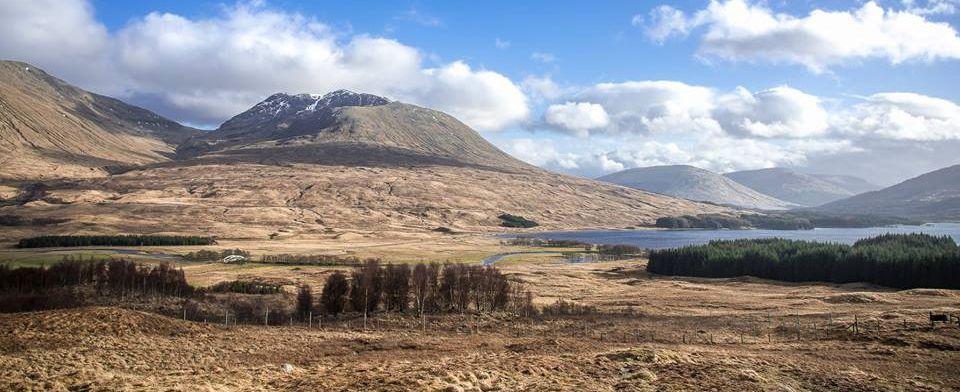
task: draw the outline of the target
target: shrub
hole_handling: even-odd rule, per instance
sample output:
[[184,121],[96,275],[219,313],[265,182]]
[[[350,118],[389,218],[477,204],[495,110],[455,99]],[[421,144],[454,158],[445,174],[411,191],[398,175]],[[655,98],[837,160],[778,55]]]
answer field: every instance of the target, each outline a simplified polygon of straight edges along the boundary
[[537,222],[527,219],[523,217],[504,213],[498,216],[501,221],[501,226],[505,227],[518,228],[530,228],[538,226]]

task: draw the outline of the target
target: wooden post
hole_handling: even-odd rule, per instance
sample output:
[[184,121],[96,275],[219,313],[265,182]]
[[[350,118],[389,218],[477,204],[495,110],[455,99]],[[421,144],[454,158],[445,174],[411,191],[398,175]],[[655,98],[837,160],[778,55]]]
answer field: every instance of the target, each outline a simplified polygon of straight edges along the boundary
[[270,309],[265,310],[264,323],[265,326],[269,325],[268,324],[268,320],[269,310]]
[[801,338],[801,324],[799,314],[797,314],[797,340],[799,343],[802,339]]
[[187,310],[185,306],[184,305],[183,312],[183,320],[186,321],[187,319]]
[[856,315],[854,315],[854,334],[858,334],[858,316]]
[[767,335],[768,339],[768,344],[772,343],[772,340],[771,335],[768,331]]
[[312,311],[308,311],[308,329],[312,329]]
[[740,344],[744,344],[744,334],[741,330],[740,335]]
[[228,310],[225,310],[224,317],[224,326],[228,326]]
[[683,344],[686,344],[686,333],[684,330],[682,333],[682,340]]

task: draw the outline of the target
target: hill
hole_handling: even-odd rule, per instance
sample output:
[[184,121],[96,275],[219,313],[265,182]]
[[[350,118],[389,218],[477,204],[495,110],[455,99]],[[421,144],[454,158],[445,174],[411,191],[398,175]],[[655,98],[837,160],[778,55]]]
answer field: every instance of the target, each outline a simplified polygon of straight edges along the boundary
[[194,129],[183,126],[144,109],[124,103],[115,99],[88,92],[68,84],[29,64],[11,61],[0,61],[0,179],[28,180],[33,179],[92,177],[104,176],[112,169],[168,161],[178,144],[198,132]]
[[598,178],[598,180],[644,190],[691,200],[703,201],[752,209],[775,210],[792,208],[792,204],[758,192],[725,177],[707,170],[685,165],[674,165],[630,169],[611,174]]
[[894,216],[935,221],[960,220],[960,165],[955,165],[921,175],[890,187],[829,203],[813,210],[822,212],[838,212]]
[[877,189],[877,187],[860,178],[849,176],[809,174],[803,174],[787,168],[770,168],[765,169],[742,171],[728,173],[724,176],[761,193],[772,196],[785,201],[805,206],[817,206],[857,194]]
[[246,111],[226,121],[215,131],[192,138],[177,150],[182,159],[202,157],[206,160],[260,162],[282,159],[289,162],[317,164],[353,164],[397,166],[430,164],[479,166],[501,170],[528,170],[532,167],[502,152],[460,121],[444,113],[367,94],[338,90],[322,96],[313,94],[275,94]]
[[[727,213],[727,209],[585,179],[557,174],[524,163],[497,149],[476,132],[447,114],[366,94],[338,91],[324,95],[278,93],[222,124],[216,131],[195,134],[187,140],[159,139],[164,133],[141,131],[143,140],[155,140],[163,151],[140,161],[125,161],[125,168],[105,176],[73,176],[55,181],[9,183],[0,191],[0,216],[6,224],[1,236],[12,240],[38,234],[191,234],[238,238],[276,238],[339,235],[343,230],[371,232],[398,231],[428,231],[441,226],[464,231],[503,230],[499,216],[506,213],[530,219],[547,229],[600,228],[652,225],[657,217],[705,213]],[[23,122],[32,127],[40,119],[31,117]],[[105,153],[114,148],[125,151],[121,146],[104,145]]]

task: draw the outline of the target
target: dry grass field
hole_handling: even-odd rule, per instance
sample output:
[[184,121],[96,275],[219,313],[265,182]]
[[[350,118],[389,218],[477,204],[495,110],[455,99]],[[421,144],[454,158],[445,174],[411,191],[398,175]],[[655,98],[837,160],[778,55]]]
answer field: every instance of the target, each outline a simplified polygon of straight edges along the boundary
[[[960,326],[932,325],[926,319],[929,311],[960,313],[960,292],[947,290],[892,290],[868,285],[790,284],[749,278],[725,279],[658,277],[643,272],[644,260],[572,264],[548,253],[505,257],[500,268],[533,292],[537,305],[549,305],[560,299],[596,307],[596,314],[528,319],[512,315],[451,315],[430,317],[425,331],[413,315],[380,314],[364,329],[357,318],[329,320],[322,326],[227,326],[186,321],[128,309],[101,307],[0,315],[0,390],[182,390],[187,391],[306,390],[475,391],[552,390],[616,391],[679,390],[863,391],[910,390],[946,391],[960,389]],[[184,264],[189,280],[196,285],[246,277],[274,278],[320,285],[330,267],[197,264]],[[407,259],[406,250],[426,252],[444,247],[424,240],[419,246],[397,243],[352,247],[352,251],[390,254],[393,246]],[[495,240],[471,236],[440,241],[462,241],[460,251],[487,254],[503,251]],[[284,249],[234,243],[224,245],[259,251],[287,252],[307,245],[286,244]],[[422,256],[433,261],[437,254]]]

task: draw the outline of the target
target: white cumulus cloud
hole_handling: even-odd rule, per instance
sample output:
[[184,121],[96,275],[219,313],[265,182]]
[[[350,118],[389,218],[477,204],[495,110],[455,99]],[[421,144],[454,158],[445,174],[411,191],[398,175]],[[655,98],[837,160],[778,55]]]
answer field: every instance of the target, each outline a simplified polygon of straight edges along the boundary
[[803,17],[775,12],[760,3],[753,3],[747,0],[712,0],[706,8],[688,16],[682,12],[666,6],[654,8],[649,23],[644,23],[648,37],[661,42],[669,38],[688,36],[694,29],[703,28],[698,54],[703,57],[734,61],[800,64],[817,73],[828,71],[830,67],[874,59],[883,59],[894,65],[909,61],[929,62],[946,59],[960,59],[960,37],[950,24],[928,20],[924,14],[954,12],[952,1],[926,2],[931,8],[884,9],[874,1],[866,2],[858,9],[837,11],[815,9]]
[[835,121],[836,128],[853,136],[868,138],[878,138],[900,140],[925,141],[960,140],[960,106],[948,100],[912,93],[878,93],[865,98],[863,102],[854,105],[852,109],[837,115]]
[[821,100],[817,97],[787,86],[781,86],[753,93],[742,87],[738,87],[733,93],[720,97],[714,115],[726,131],[733,133],[766,138],[777,137],[786,137],[791,138],[820,136],[828,131],[828,115],[821,105]]
[[589,135],[589,130],[593,129],[606,127],[609,123],[610,119],[603,106],[597,104],[582,102],[567,102],[563,104],[555,104],[548,107],[545,112],[544,119],[547,124],[566,130],[573,132],[578,135],[585,136]]
[[716,122],[711,119],[710,114],[714,106],[714,94],[711,89],[673,81],[629,81],[620,83],[601,83],[585,89],[575,95],[577,101],[594,103],[603,106],[610,118],[610,126],[605,131],[609,133],[630,133],[673,132],[678,130],[712,132],[718,130]]

